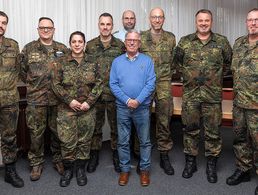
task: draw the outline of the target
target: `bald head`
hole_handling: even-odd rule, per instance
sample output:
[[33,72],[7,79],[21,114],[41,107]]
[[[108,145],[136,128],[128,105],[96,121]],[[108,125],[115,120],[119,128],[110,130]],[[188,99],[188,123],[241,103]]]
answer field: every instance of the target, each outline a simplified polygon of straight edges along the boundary
[[162,9],[158,7],[154,8],[150,11],[150,16],[153,15],[157,14],[157,13],[163,16],[164,18],[164,13],[163,9]]
[[135,13],[131,10],[127,10],[123,12],[122,18],[126,17],[128,15],[135,17]]
[[136,17],[134,12],[131,10],[127,10],[123,12],[122,18],[122,22],[125,30],[131,30],[135,28],[136,21]]
[[158,8],[153,8],[150,12],[149,18],[150,22],[151,28],[152,33],[160,33],[162,31],[162,27],[164,23],[165,19],[164,12],[161,8],[157,7]]

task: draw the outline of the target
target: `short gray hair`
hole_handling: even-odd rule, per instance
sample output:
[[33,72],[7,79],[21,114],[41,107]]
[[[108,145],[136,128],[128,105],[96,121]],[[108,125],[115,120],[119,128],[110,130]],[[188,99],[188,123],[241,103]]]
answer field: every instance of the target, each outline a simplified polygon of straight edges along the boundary
[[249,10],[247,14],[249,14],[249,13],[254,11],[258,11],[258,8],[254,8],[250,10]]
[[133,33],[134,33],[138,34],[139,38],[139,40],[141,40],[141,36],[140,32],[134,29],[131,29],[127,31],[125,35],[125,39],[126,38],[128,34]]

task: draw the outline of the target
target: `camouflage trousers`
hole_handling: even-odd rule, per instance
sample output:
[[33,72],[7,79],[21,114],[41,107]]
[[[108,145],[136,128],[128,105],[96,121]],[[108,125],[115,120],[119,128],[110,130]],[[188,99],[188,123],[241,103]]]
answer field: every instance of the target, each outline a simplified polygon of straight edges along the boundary
[[256,168],[256,172],[258,175],[258,110],[252,109],[254,110],[241,108],[235,105],[234,104],[233,111],[233,121],[234,119],[233,127],[233,131],[235,136],[233,146],[234,151],[236,158],[236,165],[240,170],[245,171],[246,171],[252,168],[252,163],[253,161]]
[[107,115],[108,121],[111,131],[111,148],[112,150],[116,150],[117,148],[117,132],[116,113],[116,105],[114,101],[106,101],[98,100],[96,104],[95,103],[96,113],[96,123],[91,145],[91,150],[100,150],[102,146],[102,128],[105,122],[105,111],[107,111]]
[[[157,148],[160,152],[161,153],[167,153],[168,151],[172,149],[173,143],[171,136],[170,124],[170,120],[172,115],[173,103],[171,95],[171,83],[166,81],[162,81],[162,82],[157,83],[153,101],[155,102],[155,112],[156,124],[156,128],[151,129],[151,138],[152,144],[155,140],[155,136],[156,138],[157,144]],[[139,155],[139,141],[137,135],[136,135],[134,139],[134,152]]]
[[15,162],[17,159],[16,153],[17,155],[16,133],[18,118],[19,109],[18,104],[12,104],[14,105],[0,107],[0,123],[1,143],[1,150],[4,164],[9,164]]
[[30,162],[30,166],[35,166],[43,163],[44,161],[44,133],[47,127],[49,127],[51,136],[51,143],[50,147],[53,155],[53,161],[54,163],[58,162],[62,160],[61,155],[60,142],[57,136],[57,125],[56,121],[57,117],[57,106],[40,106],[28,105],[26,109],[26,117],[27,125],[29,129],[31,141],[30,149],[28,153],[28,158]]
[[89,159],[91,141],[93,134],[95,126],[96,120],[96,112],[94,107],[86,112],[74,112],[69,108],[65,108],[61,104],[58,108],[57,129],[58,134],[61,144],[61,152],[63,160],[74,161],[79,159],[81,160],[85,160]]
[[166,153],[170,150],[172,149],[173,144],[171,136],[170,124],[171,114],[171,108],[173,105],[172,99],[171,97],[162,99],[158,99],[156,96],[154,99],[155,103],[155,107],[156,125],[156,133],[157,149],[162,153]]
[[222,112],[221,104],[212,103],[194,102],[189,101],[185,102],[183,100],[182,111],[182,123],[186,126],[184,130],[183,135],[184,153],[195,156],[198,155],[198,148],[200,137],[200,129],[202,128],[204,132],[205,150],[205,156],[213,156],[218,157],[221,151],[222,145],[222,141],[219,128],[220,124],[221,124]]
[[171,136],[170,123],[171,116],[173,109],[171,111],[171,108],[173,108],[173,103],[171,95],[171,82],[169,81],[158,81],[156,85],[156,89],[154,98],[155,106],[156,126],[156,137],[158,149],[161,153],[165,153],[170,150],[172,149],[173,144]]

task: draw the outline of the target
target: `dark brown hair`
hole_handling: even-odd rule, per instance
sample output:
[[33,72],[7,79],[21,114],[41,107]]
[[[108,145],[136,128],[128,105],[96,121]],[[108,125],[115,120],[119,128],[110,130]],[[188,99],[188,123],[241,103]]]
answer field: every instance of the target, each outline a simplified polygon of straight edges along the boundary
[[6,18],[7,20],[7,24],[9,20],[9,19],[6,13],[2,11],[0,11],[0,16],[2,16]]
[[71,43],[72,38],[74,35],[78,35],[82,37],[84,42],[85,43],[86,43],[85,34],[80,31],[76,31],[72,33],[71,34],[69,39],[69,43]]

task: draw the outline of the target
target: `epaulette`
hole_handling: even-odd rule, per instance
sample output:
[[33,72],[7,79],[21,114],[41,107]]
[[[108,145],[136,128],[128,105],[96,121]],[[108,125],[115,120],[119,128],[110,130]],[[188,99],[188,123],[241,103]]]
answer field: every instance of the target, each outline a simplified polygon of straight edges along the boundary
[[235,40],[235,42],[245,38],[245,36],[241,36],[239,37]]
[[31,47],[29,46],[34,45],[38,43],[38,40],[34,40],[30,42],[25,45],[24,47]]
[[9,41],[11,41],[17,44],[19,43],[15,40],[11,38],[4,38],[7,39]]
[[175,36],[172,32],[168,31],[164,31],[164,33],[166,33],[170,35]]

